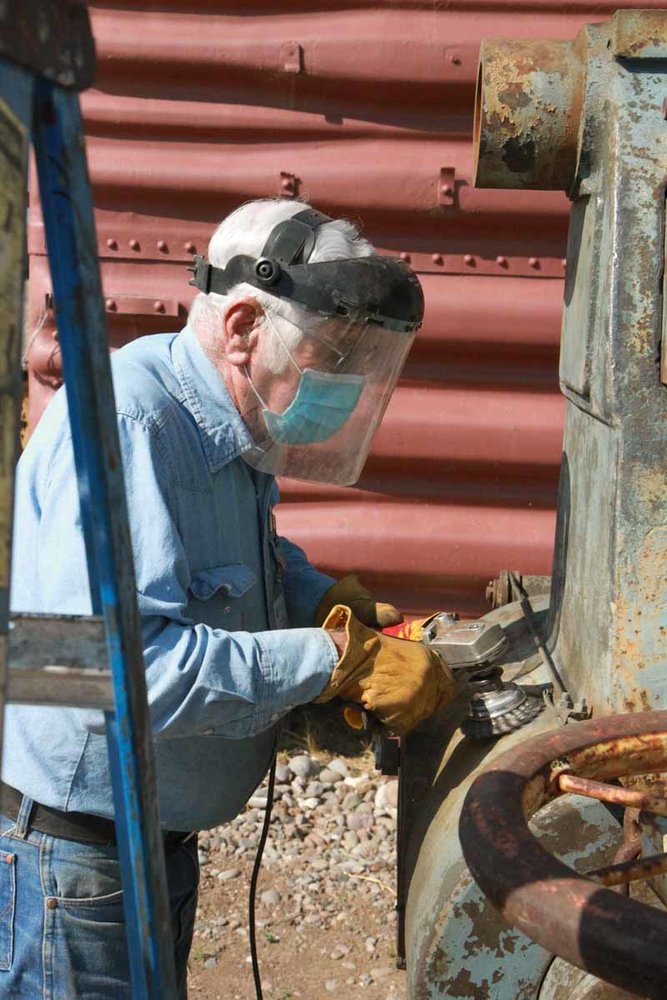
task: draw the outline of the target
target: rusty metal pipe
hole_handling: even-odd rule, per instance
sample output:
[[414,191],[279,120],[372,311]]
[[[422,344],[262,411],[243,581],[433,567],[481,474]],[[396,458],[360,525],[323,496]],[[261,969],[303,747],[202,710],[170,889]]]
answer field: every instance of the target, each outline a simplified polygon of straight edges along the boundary
[[667,853],[660,854],[607,866],[587,873],[587,877],[599,881],[608,887],[626,884],[632,881],[645,880],[667,872]]
[[507,921],[562,958],[610,983],[648,998],[664,998],[667,972],[667,913],[642,904],[580,875],[547,852],[527,827],[530,816],[561,792],[553,772],[566,768],[598,780],[667,770],[667,711],[607,717],[578,723],[527,741],[498,757],[490,768],[476,778],[465,801],[458,829],[465,859],[477,883]]
[[629,808],[644,810],[667,817],[667,801],[640,791],[615,786],[580,777],[569,773],[561,773],[558,779],[559,788],[563,792],[587,796],[604,802],[617,804]]
[[579,38],[573,42],[546,40],[511,40],[490,38],[482,41],[474,115],[474,185],[478,187],[569,190],[576,173],[579,125],[583,96],[583,63],[579,53]]

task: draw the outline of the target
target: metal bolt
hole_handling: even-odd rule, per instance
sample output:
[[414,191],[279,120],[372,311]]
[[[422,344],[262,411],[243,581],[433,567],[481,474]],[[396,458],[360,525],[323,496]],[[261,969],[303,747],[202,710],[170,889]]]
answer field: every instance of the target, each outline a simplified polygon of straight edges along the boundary
[[165,307],[162,301],[156,300],[153,305],[155,312],[162,313],[165,311]]
[[540,265],[540,262],[538,258],[532,257],[530,257],[528,262],[530,267],[534,269],[539,269]]
[[409,254],[406,252],[401,252],[400,255],[400,259],[408,263],[409,263],[411,259]]
[[449,61],[453,64],[456,65],[460,65],[461,63],[461,59],[459,55],[455,54],[451,54],[449,57]]
[[292,191],[293,189],[294,183],[292,179],[286,177],[282,179],[281,185],[282,189],[286,191]]
[[157,249],[162,252],[167,252],[168,250],[168,246],[165,240],[161,239],[157,241]]
[[433,263],[439,265],[443,264],[443,259],[441,254],[435,253],[434,253],[431,258]]
[[194,254],[196,251],[196,247],[194,243],[189,241],[184,244],[184,250],[188,253]]
[[116,303],[114,299],[109,298],[105,300],[105,306],[108,311],[116,311]]
[[454,192],[453,186],[450,184],[446,184],[441,187],[441,193],[445,196],[452,196]]
[[506,257],[502,255],[498,255],[496,258],[496,263],[501,267],[507,267],[508,263],[508,262]]
[[111,250],[117,250],[118,248],[118,244],[116,240],[112,238],[108,238],[110,239],[107,239],[106,244],[107,248]]
[[565,269],[567,266],[567,259],[565,258],[564,257],[561,261],[562,268]]
[[137,251],[140,249],[140,245],[138,240],[136,239],[131,239],[129,242],[129,246],[131,250]]
[[463,260],[464,258],[464,263],[469,266],[474,264],[475,260],[474,256],[470,254],[465,254]]

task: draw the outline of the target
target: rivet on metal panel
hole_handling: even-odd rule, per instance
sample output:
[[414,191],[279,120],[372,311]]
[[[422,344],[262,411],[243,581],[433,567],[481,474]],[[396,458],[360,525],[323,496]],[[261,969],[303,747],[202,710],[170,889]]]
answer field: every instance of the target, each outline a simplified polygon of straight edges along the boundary
[[464,258],[464,263],[469,266],[474,266],[475,264],[475,259],[473,255],[469,254],[465,254],[463,260]]
[[566,269],[567,265],[567,260],[566,258],[562,258],[561,261],[561,265],[563,269]]
[[447,59],[449,63],[456,66],[460,66],[462,63],[462,58],[460,50],[456,49],[452,49],[447,51]]
[[294,73],[298,74],[304,71],[303,47],[298,42],[286,42],[280,48],[280,62],[282,67],[285,72]]
[[117,240],[112,238],[108,238],[106,242],[107,248],[111,250],[118,250],[118,245]]
[[135,251],[140,251],[140,244],[138,240],[136,239],[131,239],[129,242],[129,248]]
[[496,262],[500,267],[507,268],[508,264],[507,258],[499,254],[496,258]]
[[406,252],[401,252],[399,256],[400,256],[400,259],[408,263],[410,263],[411,259],[410,255]]
[[441,254],[435,253],[434,252],[431,259],[434,264],[438,265],[442,265],[443,261],[443,258]]
[[538,258],[532,257],[530,257],[528,262],[530,267],[534,269],[539,269],[540,267],[540,262]]
[[117,306],[115,300],[109,298],[105,300],[105,306],[107,311],[116,311]]
[[168,252],[168,246],[165,240],[161,239],[157,241],[157,249],[161,252],[165,253]]
[[280,175],[281,180],[280,183],[281,193],[283,197],[296,197],[298,190],[298,180],[295,174],[287,172],[281,170]]
[[445,207],[450,207],[454,206],[456,198],[456,173],[455,168],[448,167],[441,168],[438,180],[438,204]]
[[158,300],[154,302],[154,308],[155,312],[160,313],[164,313],[165,309],[164,303],[163,302]]
[[187,241],[184,245],[184,249],[186,253],[192,253],[192,254],[196,253],[196,246],[192,241]]

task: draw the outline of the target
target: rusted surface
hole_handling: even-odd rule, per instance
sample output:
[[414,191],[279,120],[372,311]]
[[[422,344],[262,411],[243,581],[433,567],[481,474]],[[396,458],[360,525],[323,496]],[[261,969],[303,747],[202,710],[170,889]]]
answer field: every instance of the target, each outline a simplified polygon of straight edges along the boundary
[[667,915],[580,877],[549,854],[531,835],[526,821],[557,793],[558,781],[553,778],[566,767],[595,779],[658,772],[667,767],[667,712],[654,712],[612,717],[579,723],[529,741],[500,756],[489,769],[476,778],[464,803],[459,829],[464,856],[473,875],[491,901],[511,923],[566,960],[622,988],[654,998],[663,997],[667,958],[664,942],[667,931]]
[[582,98],[583,64],[575,43],[548,40],[520,41],[487,38],[482,42],[476,99],[473,140],[475,153],[474,184],[479,187],[504,188],[526,188],[568,190],[574,180],[577,160],[577,139]]
[[667,59],[667,11],[637,11],[627,10],[617,13],[614,22],[613,51],[616,56],[629,59]]
[[558,780],[560,791],[583,795],[627,808],[646,810],[667,817],[667,800],[652,796],[640,791],[615,786],[595,781],[565,772],[559,775]]
[[626,884],[632,881],[645,880],[667,872],[667,854],[662,854],[623,862],[589,872],[588,877],[596,880],[607,886],[613,886]]
[[95,72],[95,49],[85,0],[11,0],[0,5],[0,55],[65,87],[81,90],[92,85]]

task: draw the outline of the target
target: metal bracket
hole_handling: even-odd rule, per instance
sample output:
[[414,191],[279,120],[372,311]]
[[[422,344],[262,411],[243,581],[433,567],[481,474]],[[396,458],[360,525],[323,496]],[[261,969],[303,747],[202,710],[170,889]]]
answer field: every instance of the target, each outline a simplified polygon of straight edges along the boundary
[[290,41],[283,44],[280,48],[279,53],[281,68],[286,72],[296,74],[301,74],[304,70],[304,53],[303,46],[294,41]]
[[457,198],[456,183],[456,171],[454,167],[442,167],[437,182],[437,196],[438,204],[443,207],[455,207]]

